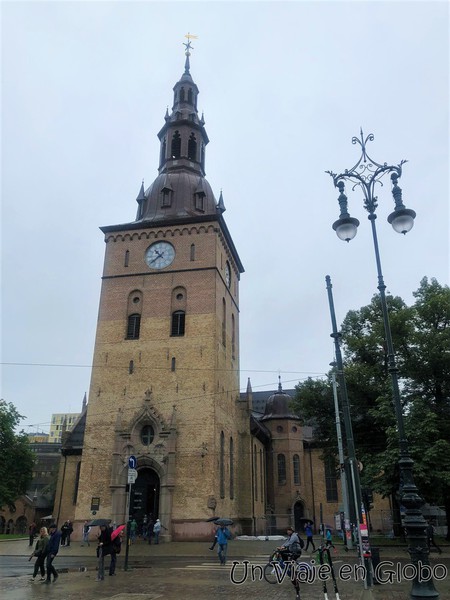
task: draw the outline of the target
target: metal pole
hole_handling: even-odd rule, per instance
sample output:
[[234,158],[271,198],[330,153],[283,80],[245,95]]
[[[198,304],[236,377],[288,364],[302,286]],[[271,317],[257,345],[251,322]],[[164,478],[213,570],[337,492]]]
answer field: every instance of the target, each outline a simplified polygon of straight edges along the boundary
[[134,484],[128,483],[128,490],[126,506],[126,515],[125,513],[127,527],[126,528],[126,548],[124,564],[124,570],[127,571],[129,570],[128,562],[129,558],[129,550],[131,542],[130,536],[131,532],[131,526],[129,514],[130,510],[130,502],[132,486]]
[[332,290],[331,278],[327,274],[326,280],[330,311],[332,326],[332,332],[331,337],[334,339],[335,353],[337,368],[336,372],[338,377],[340,395],[344,420],[347,447],[350,469],[352,473],[351,480],[355,482],[354,496],[356,500],[354,508],[354,513],[360,514],[361,499],[362,499],[359,475],[357,468],[356,456],[350,412],[347,389],[343,366],[343,362],[340,344],[341,334],[337,331],[337,326],[334,305]]
[[[399,495],[406,512],[403,522],[408,543],[408,549],[412,562],[420,573],[419,564],[429,565],[429,555],[425,531],[426,523],[421,510],[424,500],[419,496],[413,475],[413,461],[410,456],[404,426],[398,379],[398,373],[393,346],[383,278],[375,224],[378,199],[374,192],[376,183],[382,185],[381,179],[390,172],[393,186],[392,191],[395,204],[394,212],[389,215],[388,220],[397,232],[405,234],[412,228],[416,212],[405,207],[402,201],[402,192],[398,185],[398,180],[402,174],[402,167],[407,161],[403,160],[397,165],[390,165],[373,160],[367,153],[367,142],[374,140],[374,134],[365,137],[361,128],[360,137],[352,137],[352,144],[359,144],[361,148],[361,156],[353,167],[339,174],[328,171],[340,193],[338,200],[341,212],[339,219],[332,226],[340,239],[349,242],[356,234],[359,221],[349,216],[347,197],[344,192],[345,182],[350,182],[354,190],[356,186],[362,190],[364,197],[363,202],[371,223],[378,277],[378,288],[380,295],[388,357],[388,368],[391,378],[393,394],[393,400],[399,435],[400,457],[398,462],[400,473]],[[410,600],[437,600],[439,596],[432,581],[419,581],[419,573],[412,585]]]
[[[338,452],[341,471],[341,477],[342,495],[344,510],[344,543],[348,549],[353,549],[353,544],[351,528],[347,526],[350,522],[349,501],[346,475],[344,465],[345,461],[344,457],[342,436],[337,391],[335,372],[333,370],[332,374],[333,394],[336,419],[336,425],[338,445]],[[347,532],[350,528],[350,535],[347,539]]]
[[[412,563],[417,567],[421,564],[430,565],[426,533],[427,524],[422,514],[421,507],[424,503],[418,492],[413,476],[413,461],[410,457],[408,443],[405,432],[398,379],[398,369],[396,363],[385,291],[386,287],[383,277],[375,222],[376,214],[371,212],[368,217],[371,223],[378,278],[378,288],[380,296],[388,357],[388,370],[391,377],[393,396],[393,402],[397,420],[400,450],[400,457],[398,462],[400,471],[400,501],[405,507],[404,526],[407,534],[408,548]],[[439,595],[434,586],[433,580],[423,581],[417,575],[413,582],[410,598],[414,600],[423,600],[438,599]]]

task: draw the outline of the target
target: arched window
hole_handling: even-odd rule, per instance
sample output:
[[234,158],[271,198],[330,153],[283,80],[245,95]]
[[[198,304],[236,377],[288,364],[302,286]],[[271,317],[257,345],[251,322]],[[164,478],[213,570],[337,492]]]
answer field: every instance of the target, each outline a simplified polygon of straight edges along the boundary
[[192,104],[193,98],[192,88],[189,88],[188,90],[188,94],[187,99],[188,103]]
[[188,141],[188,159],[192,160],[196,160],[197,154],[197,144],[196,139],[194,133],[191,133],[191,134]]
[[178,130],[173,134],[171,146],[171,156],[175,159],[180,158],[181,154],[181,137]]
[[154,438],[154,430],[152,426],[150,425],[146,425],[142,428],[140,438],[141,436],[141,441],[144,446],[149,446],[152,442]]
[[173,373],[176,369],[176,358],[174,357],[172,357],[171,362],[171,370]]
[[225,443],[224,432],[222,431],[220,435],[220,447],[219,466],[220,488],[220,497],[223,499],[225,496],[225,481],[224,474]]
[[161,163],[165,162],[166,156],[166,147],[167,145],[166,138],[164,138],[162,144],[161,143],[161,148],[160,163]]
[[184,336],[185,332],[185,312],[180,310],[178,311],[174,311],[172,314],[171,332],[171,336]]
[[286,484],[286,462],[285,455],[283,454],[278,454],[277,458],[278,474],[278,485],[282,485]]
[[234,499],[234,444],[233,439],[234,438],[230,437],[230,499]]
[[223,297],[222,304],[222,342],[223,346],[226,346],[226,303],[224,298]]
[[195,244],[191,244],[190,249],[190,259],[191,261],[195,261]]
[[132,360],[130,360],[129,365],[129,374],[133,374],[134,370],[134,361]]
[[129,265],[129,250],[126,250],[125,254],[124,265],[126,267],[130,266]]
[[185,100],[185,91],[183,87],[180,90],[180,102],[184,102]]
[[141,316],[135,313],[128,316],[127,330],[127,334],[126,339],[138,339],[140,332],[140,326]]
[[300,460],[299,455],[295,454],[294,453],[293,460],[293,469],[294,485],[300,485]]

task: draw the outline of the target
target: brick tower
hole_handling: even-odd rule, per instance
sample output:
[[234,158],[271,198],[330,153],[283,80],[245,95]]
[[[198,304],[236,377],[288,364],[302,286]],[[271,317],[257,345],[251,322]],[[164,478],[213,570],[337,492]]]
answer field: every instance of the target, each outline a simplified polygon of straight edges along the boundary
[[[217,202],[205,175],[205,149],[208,141],[203,118],[198,116],[197,101],[199,91],[190,74],[190,46],[188,42],[184,73],[174,87],[173,107],[158,135],[160,143],[159,174],[149,188],[140,187],[136,219],[129,223],[102,227],[106,245],[92,373],[81,455],[71,467],[75,484],[59,491],[62,499],[58,511],[62,517],[71,501],[76,523],[92,518],[93,506],[97,517],[109,518],[118,523],[126,520],[128,499],[131,513],[138,521],[150,513],[162,521],[168,539],[198,539],[209,534],[211,525],[205,520],[215,514],[230,516],[243,525],[251,510],[245,483],[250,478],[248,408],[239,399],[239,281],[243,268],[223,217],[225,209],[222,194]],[[129,498],[127,484],[128,460],[129,455],[136,455],[138,475]]]

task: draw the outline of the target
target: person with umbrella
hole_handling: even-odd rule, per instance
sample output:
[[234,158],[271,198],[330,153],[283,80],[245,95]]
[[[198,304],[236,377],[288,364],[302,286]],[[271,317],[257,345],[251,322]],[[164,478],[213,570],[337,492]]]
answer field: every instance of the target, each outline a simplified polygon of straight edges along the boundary
[[233,524],[233,521],[230,519],[219,519],[215,522],[219,527],[216,532],[218,547],[218,554],[219,560],[221,565],[225,565],[226,561],[228,542],[228,540],[232,538],[232,533],[228,530],[227,525]]
[[98,565],[97,581],[101,581],[104,580],[104,557],[112,552],[111,533],[109,526],[105,525],[100,525],[100,533],[98,536],[98,545],[97,549]]
[[111,534],[111,561],[109,571],[109,576],[114,576],[116,567],[117,555],[120,553],[121,549],[122,538],[121,538],[124,528],[125,530],[126,525],[121,525],[113,530]]

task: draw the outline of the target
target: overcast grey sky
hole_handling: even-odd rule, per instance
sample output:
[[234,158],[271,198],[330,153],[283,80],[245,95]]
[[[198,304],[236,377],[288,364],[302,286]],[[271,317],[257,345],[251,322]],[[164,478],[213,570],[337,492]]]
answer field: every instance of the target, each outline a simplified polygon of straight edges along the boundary
[[361,221],[357,237],[349,244],[340,241],[330,227],[338,217],[338,193],[325,169],[340,172],[358,162],[359,148],[350,141],[361,129],[376,136],[367,149],[374,160],[394,164],[408,158],[400,183],[405,204],[417,212],[415,227],[406,237],[395,233],[385,219],[394,208],[388,180],[379,190],[378,231],[387,290],[411,303],[422,276],[436,277],[442,285],[449,282],[449,10],[448,2],[2,2],[2,397],[24,414],[23,428],[47,430],[52,412],[78,412],[89,384],[104,252],[100,226],[133,221],[141,179],[148,187],[157,174],[159,143],[156,136],[172,103],[172,88],[183,72],[185,33],[197,34],[191,58],[191,73],[200,90],[199,110],[204,111],[209,143],[206,154],[206,174],[217,198],[222,188],[227,211],[224,215],[245,268],[241,281],[241,385],[244,390],[249,376],[254,390],[275,389],[279,370],[285,388],[293,387],[300,379],[326,373],[333,354],[325,275],[331,275],[338,324],[348,311],[369,303],[378,286],[370,230],[360,193],[347,187],[350,213]]

